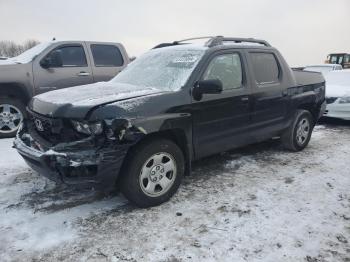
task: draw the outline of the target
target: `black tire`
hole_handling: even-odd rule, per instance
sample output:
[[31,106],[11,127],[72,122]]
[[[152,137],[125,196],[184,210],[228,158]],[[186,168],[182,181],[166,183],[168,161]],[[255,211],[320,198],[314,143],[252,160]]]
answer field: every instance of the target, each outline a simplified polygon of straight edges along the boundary
[[[120,182],[120,189],[127,199],[139,207],[144,208],[159,205],[169,200],[173,196],[180,186],[182,178],[184,174],[185,166],[184,155],[180,148],[173,142],[167,139],[159,138],[161,139],[153,139],[142,143],[135,148],[130,152],[130,156],[127,160],[126,167],[122,175]],[[157,156],[161,157],[164,153],[172,157],[171,161],[175,162],[176,172],[171,175],[170,171],[168,175],[173,179],[173,183],[168,185],[168,189],[163,191],[165,193],[159,193],[163,190],[160,185],[156,185],[162,189],[159,191],[157,196],[150,196],[145,190],[147,184],[150,183],[156,184],[158,182],[151,182],[151,171],[159,165],[154,161],[150,160],[152,157]],[[147,174],[147,178],[141,179],[142,175],[140,171],[144,171],[144,167],[148,167],[150,172],[143,172]],[[161,179],[165,179],[165,175],[157,179],[159,184]],[[167,156],[161,158],[161,161],[167,161]]]
[[[15,136],[17,132],[19,126],[26,114],[25,105],[19,100],[14,98],[4,97],[0,97],[0,138],[10,138]],[[4,114],[5,108],[5,104],[7,109],[9,104],[10,107],[10,116],[14,116],[15,111],[18,111],[21,115],[21,119],[11,120],[9,120],[8,115],[6,117]],[[14,124],[16,128],[12,128],[8,125],[10,122]]]
[[[311,138],[312,133],[314,126],[314,120],[312,114],[308,111],[299,109],[296,113],[292,123],[290,127],[285,131],[281,137],[281,139],[283,146],[287,149],[295,152],[303,150],[308,144]],[[306,132],[306,128],[300,128],[305,131],[303,135],[299,135],[299,131],[298,129],[303,123],[307,123],[309,127],[307,131]],[[305,137],[304,139],[302,138]]]

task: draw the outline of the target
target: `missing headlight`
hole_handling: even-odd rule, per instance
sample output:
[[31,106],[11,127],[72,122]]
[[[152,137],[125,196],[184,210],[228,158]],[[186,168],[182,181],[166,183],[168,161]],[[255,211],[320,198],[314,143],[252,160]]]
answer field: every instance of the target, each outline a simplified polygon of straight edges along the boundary
[[74,128],[77,132],[89,135],[98,135],[102,133],[103,131],[103,123],[100,121],[96,122],[92,122],[78,121],[73,120],[71,121]]

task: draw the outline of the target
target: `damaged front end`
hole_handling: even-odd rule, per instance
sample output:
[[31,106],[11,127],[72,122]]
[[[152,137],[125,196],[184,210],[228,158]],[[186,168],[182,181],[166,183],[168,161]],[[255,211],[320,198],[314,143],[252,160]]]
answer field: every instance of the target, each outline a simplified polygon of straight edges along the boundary
[[20,129],[14,142],[14,146],[30,167],[36,171],[52,180],[68,184],[100,187],[105,190],[110,190],[114,187],[120,170],[129,148],[139,140],[144,134],[140,129],[134,127],[129,120],[123,119],[104,120],[100,122],[91,129],[88,122],[75,122],[68,120],[52,119],[37,115],[33,113],[30,118],[24,121]]

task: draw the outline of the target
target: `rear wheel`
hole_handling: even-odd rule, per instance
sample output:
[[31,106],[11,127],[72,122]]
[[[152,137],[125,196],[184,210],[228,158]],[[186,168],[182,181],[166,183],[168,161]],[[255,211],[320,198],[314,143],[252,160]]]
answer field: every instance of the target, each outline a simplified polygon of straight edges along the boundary
[[296,113],[292,124],[286,132],[282,135],[281,139],[284,147],[292,151],[300,151],[304,149],[308,144],[311,138],[312,132],[314,126],[314,122],[313,117],[309,111],[299,109]]
[[139,207],[143,208],[158,205],[169,200],[179,187],[184,173],[184,157],[182,151],[176,144],[169,140],[165,139],[154,139],[147,142],[143,143],[132,151],[132,158],[128,160],[127,167],[121,179],[121,190],[127,199],[129,200]]
[[20,101],[16,99],[10,98],[0,98],[0,138],[5,138],[14,137],[20,125],[24,118],[25,112],[25,108],[24,104]]

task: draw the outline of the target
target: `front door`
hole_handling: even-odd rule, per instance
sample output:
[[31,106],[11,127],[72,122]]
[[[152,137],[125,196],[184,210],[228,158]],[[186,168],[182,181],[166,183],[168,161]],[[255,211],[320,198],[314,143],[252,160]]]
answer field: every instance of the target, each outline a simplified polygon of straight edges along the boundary
[[224,151],[241,145],[247,143],[245,133],[250,124],[250,89],[246,81],[245,72],[243,64],[244,59],[240,52],[227,52],[219,53],[212,56],[208,61],[207,66],[200,79],[204,80],[209,79],[220,79],[223,85],[223,92],[220,94],[212,94],[204,95],[200,101],[193,100],[193,138],[195,149],[196,158],[202,157]]
[[89,61],[86,55],[87,53],[84,44],[65,44],[55,48],[46,55],[43,59],[47,58],[51,61],[56,61],[57,59],[49,56],[60,56],[59,63],[54,63],[48,68],[43,68],[39,60],[33,65],[35,90],[36,94],[63,88],[93,83],[93,77]]

